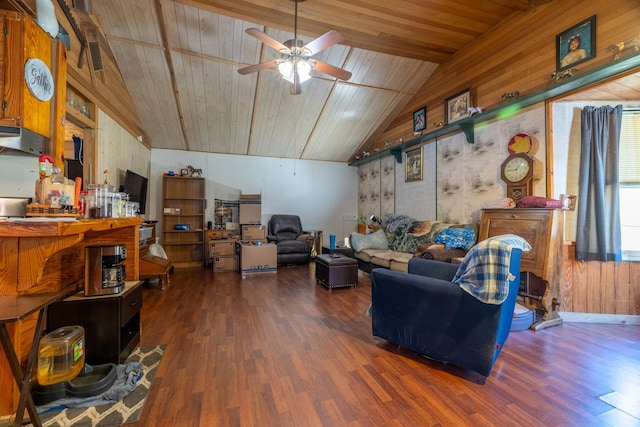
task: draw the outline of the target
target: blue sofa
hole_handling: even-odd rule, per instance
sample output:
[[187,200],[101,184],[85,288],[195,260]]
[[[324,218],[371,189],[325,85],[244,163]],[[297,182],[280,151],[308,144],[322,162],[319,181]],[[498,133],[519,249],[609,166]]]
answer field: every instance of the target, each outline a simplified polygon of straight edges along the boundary
[[503,267],[511,274],[503,274],[509,286],[502,289],[509,293],[501,304],[486,303],[462,289],[460,285],[452,281],[460,265],[414,257],[409,261],[407,273],[380,268],[371,271],[372,303],[370,308],[373,335],[435,360],[474,371],[486,377],[490,375],[494,364],[509,334],[519,286],[521,249],[527,250],[528,243],[523,240],[523,248],[511,248],[510,256]]

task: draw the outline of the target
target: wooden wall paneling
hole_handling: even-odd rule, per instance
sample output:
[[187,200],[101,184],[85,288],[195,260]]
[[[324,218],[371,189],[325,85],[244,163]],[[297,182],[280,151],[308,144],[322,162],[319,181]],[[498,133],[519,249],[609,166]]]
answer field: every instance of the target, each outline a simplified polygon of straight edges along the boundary
[[15,284],[18,282],[18,271],[17,267],[18,263],[18,243],[19,239],[15,237],[8,237],[6,238],[0,239],[0,295],[5,296],[12,295],[16,295],[17,291]]
[[564,244],[563,251],[564,276],[561,283],[560,292],[562,303],[560,310],[564,312],[633,315],[640,315],[640,263],[634,262],[620,262],[578,261],[575,257],[575,244]]
[[634,312],[632,286],[630,281],[631,265],[634,263],[626,262],[618,263],[608,263],[613,264],[614,272],[614,276],[611,283],[612,288],[615,290],[611,308],[615,314],[628,314]]
[[599,262],[586,261],[586,270],[587,274],[585,284],[586,286],[584,294],[581,294],[580,306],[584,308],[577,310],[583,312],[594,313],[599,312],[602,300],[601,291],[601,267]]
[[131,134],[116,121],[100,109],[98,113],[97,139],[98,143],[97,151],[93,154],[97,156],[95,169],[99,172],[93,176],[94,182],[104,182],[104,170],[110,169],[110,181],[114,186],[124,185],[124,178],[127,168],[148,178],[150,171],[150,149],[136,140],[136,136]]
[[631,306],[633,314],[640,314],[640,263],[636,262],[631,262],[629,266],[630,290],[630,297],[632,306]]
[[130,95],[121,77],[120,71],[109,55],[102,55],[105,77],[104,82],[100,79],[95,79],[88,63],[88,54],[85,55],[81,68],[78,67],[78,57],[80,46],[74,34],[70,34],[72,48],[67,54],[68,69],[67,76],[68,81],[80,94],[105,111],[133,134],[138,135],[143,133],[139,118]]
[[600,263],[600,274],[599,281],[600,293],[599,297],[600,303],[596,312],[601,313],[616,313],[616,306],[621,302],[617,299],[620,297],[618,286],[616,286],[616,279],[619,279],[616,273],[617,273],[616,263],[610,262]]
[[42,274],[38,281],[28,289],[28,293],[33,293],[56,292],[61,290],[71,284],[76,284],[75,288],[79,290],[83,288],[84,268],[84,246],[76,244],[68,248],[63,249],[51,255],[44,264]]
[[577,285],[575,277],[575,268],[573,260],[575,260],[575,245],[564,243],[562,250],[562,255],[563,259],[562,263],[563,279],[560,285],[560,294],[561,302],[560,311],[574,312],[574,293]]
[[[41,285],[45,272],[50,276],[46,278],[46,283],[44,291],[51,292],[62,290],[62,284],[68,285],[68,282],[61,282],[60,279],[65,273],[66,266],[61,261],[65,259],[61,257],[60,252],[78,243],[82,240],[82,234],[62,237],[46,237],[20,238],[19,251],[21,255],[18,261],[18,268],[17,293],[33,293],[35,285]],[[48,269],[44,269],[47,262],[51,263]]]
[[561,1],[538,6],[529,12],[516,13],[499,28],[486,34],[440,65],[414,97],[373,145],[381,148],[386,140],[395,138],[399,135],[411,135],[411,122],[403,120],[422,105],[428,105],[428,131],[433,129],[433,122],[444,121],[444,99],[467,87],[472,88],[473,104],[488,108],[495,108],[506,101],[500,97],[503,93],[517,90],[524,96],[553,85],[550,73],[555,70],[555,35],[596,13],[597,56],[575,68],[582,72],[607,64],[613,60],[612,44],[639,36],[637,23],[640,19],[640,4],[632,0],[626,0],[614,3],[604,0],[593,0],[586,9],[585,4],[579,0]]
[[63,124],[66,119],[66,78],[67,72],[66,51],[66,47],[60,40],[56,40],[54,51],[55,70],[54,77],[55,93],[53,101],[52,126],[52,150],[55,161],[55,165],[60,169],[64,175],[65,170],[64,154],[65,144],[65,130]]

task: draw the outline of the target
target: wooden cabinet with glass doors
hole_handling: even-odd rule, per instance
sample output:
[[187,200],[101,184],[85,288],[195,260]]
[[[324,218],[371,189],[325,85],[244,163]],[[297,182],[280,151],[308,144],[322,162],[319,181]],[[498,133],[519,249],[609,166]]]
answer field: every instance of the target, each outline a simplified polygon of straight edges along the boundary
[[205,178],[199,177],[164,176],[162,193],[163,203],[162,244],[169,259],[176,268],[187,267],[203,266],[205,262],[204,240],[205,228],[204,224],[206,204],[205,191]]

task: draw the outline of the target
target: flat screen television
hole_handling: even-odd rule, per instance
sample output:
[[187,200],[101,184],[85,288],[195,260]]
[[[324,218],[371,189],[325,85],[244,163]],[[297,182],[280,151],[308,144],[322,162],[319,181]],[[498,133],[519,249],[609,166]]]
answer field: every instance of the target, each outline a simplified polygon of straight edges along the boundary
[[127,170],[125,175],[124,192],[130,195],[128,200],[139,203],[139,214],[145,214],[146,202],[147,196],[148,178],[142,176],[130,170]]

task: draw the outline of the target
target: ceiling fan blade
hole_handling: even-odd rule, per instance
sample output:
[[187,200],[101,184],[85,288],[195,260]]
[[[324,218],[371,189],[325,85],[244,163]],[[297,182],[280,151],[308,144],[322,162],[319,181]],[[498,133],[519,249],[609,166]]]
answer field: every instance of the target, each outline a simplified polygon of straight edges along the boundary
[[309,56],[313,55],[335,44],[339,43],[344,40],[343,36],[339,32],[335,30],[330,30],[317,38],[306,44],[303,49],[307,49],[311,52]]
[[314,70],[337,78],[341,80],[346,81],[352,77],[352,73],[343,69],[334,66],[320,61],[315,60]]
[[266,69],[276,68],[278,65],[277,59],[268,61],[238,69],[237,72],[242,75],[250,74],[251,73]]
[[280,51],[284,50],[289,51],[289,48],[280,42],[274,39],[265,33],[255,28],[249,28],[244,31],[250,35],[276,50]]
[[298,95],[302,93],[301,88],[301,84],[299,75],[297,71],[294,71],[294,79],[293,83],[291,87],[291,94],[294,95]]

